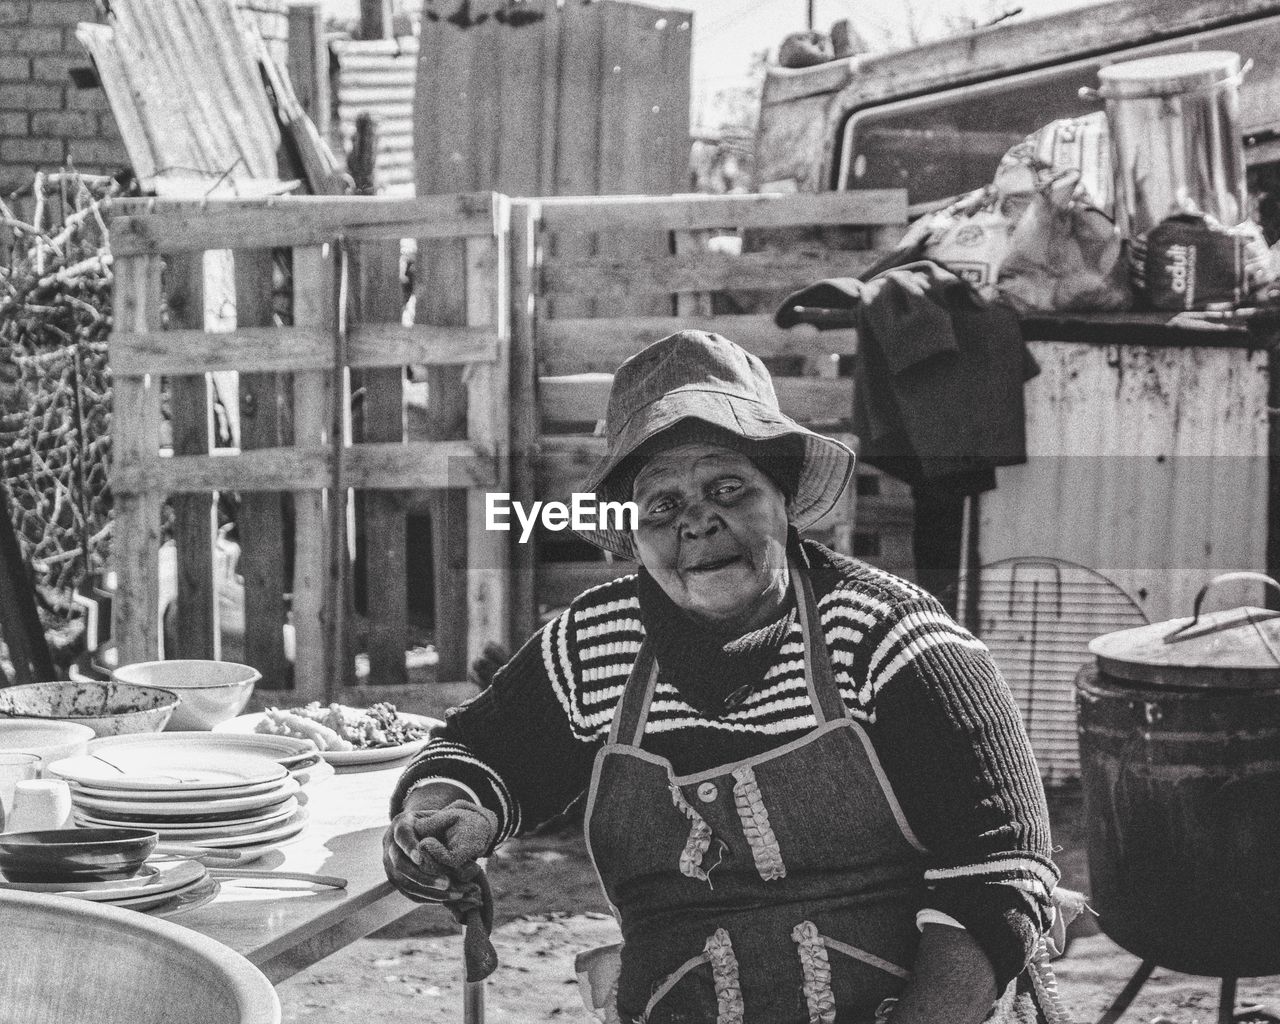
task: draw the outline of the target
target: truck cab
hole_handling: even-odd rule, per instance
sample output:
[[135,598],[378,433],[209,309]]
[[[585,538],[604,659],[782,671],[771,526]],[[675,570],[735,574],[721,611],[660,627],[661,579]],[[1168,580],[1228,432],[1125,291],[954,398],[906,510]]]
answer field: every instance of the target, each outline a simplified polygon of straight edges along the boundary
[[1080,97],[1081,88],[1098,86],[1097,69],[1110,63],[1187,50],[1231,50],[1254,62],[1241,87],[1241,118],[1252,191],[1262,208],[1256,211],[1273,242],[1280,232],[1280,223],[1267,198],[1280,161],[1280,0],[1115,0],[1040,19],[1006,23],[919,47],[877,55],[857,55],[798,70],[771,66],[765,80],[755,150],[755,180],[759,191],[818,191],[896,187],[908,189],[909,202],[918,210],[989,183],[1003,153],[1027,135],[1052,120],[1083,115],[1101,109],[1098,101]]

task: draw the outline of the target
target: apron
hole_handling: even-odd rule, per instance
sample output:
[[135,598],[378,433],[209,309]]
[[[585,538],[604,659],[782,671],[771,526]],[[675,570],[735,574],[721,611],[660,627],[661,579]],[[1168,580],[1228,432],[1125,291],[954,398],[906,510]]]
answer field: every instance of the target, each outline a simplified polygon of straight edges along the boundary
[[794,1024],[874,1021],[881,1004],[903,988],[919,942],[915,916],[924,899],[924,849],[912,833],[863,727],[848,715],[835,681],[808,575],[793,561],[791,571],[804,640],[808,696],[817,727],[778,749],[686,776],[675,776],[671,763],[640,748],[659,668],[645,642],[623,691],[607,743],[596,756],[586,810],[585,838],[606,895],[620,923],[624,942],[612,958],[617,966],[616,1019],[663,1024]]

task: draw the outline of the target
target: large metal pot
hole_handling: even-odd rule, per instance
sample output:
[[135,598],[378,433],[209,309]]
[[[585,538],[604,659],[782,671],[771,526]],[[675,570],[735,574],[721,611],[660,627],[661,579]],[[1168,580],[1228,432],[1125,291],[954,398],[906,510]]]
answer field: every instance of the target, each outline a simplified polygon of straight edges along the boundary
[[1119,945],[1143,959],[1185,973],[1231,978],[1280,973],[1280,613],[1250,606],[1201,615],[1203,599],[1213,584],[1240,579],[1263,580],[1280,591],[1280,585],[1258,573],[1230,573],[1211,582],[1197,596],[1192,617],[1107,634],[1090,643],[1098,665],[1084,667],[1077,678],[1078,724],[1092,900],[1100,928]]
[[1239,84],[1248,67],[1242,68],[1239,55],[1228,51],[1200,51],[1145,58],[1100,68],[1098,94],[1104,99],[1110,129],[1117,194],[1117,220],[1124,238],[1140,237],[1171,215],[1184,212],[1204,212],[1226,225],[1236,225],[1246,218],[1245,166],[1239,116]]

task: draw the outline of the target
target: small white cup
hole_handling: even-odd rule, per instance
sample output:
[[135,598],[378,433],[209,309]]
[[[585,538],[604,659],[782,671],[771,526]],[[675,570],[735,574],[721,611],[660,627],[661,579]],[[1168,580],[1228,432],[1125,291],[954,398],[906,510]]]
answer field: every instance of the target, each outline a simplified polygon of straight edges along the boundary
[[5,832],[38,831],[69,827],[72,816],[72,804],[69,784],[63,780],[44,779],[20,781],[15,784],[12,809],[5,823]]

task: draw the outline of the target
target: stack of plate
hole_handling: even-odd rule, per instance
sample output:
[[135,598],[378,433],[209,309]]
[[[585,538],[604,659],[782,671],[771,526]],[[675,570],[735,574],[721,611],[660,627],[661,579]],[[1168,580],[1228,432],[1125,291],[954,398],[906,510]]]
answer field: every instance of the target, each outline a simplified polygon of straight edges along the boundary
[[[56,761],[46,768],[47,775],[65,779],[72,784],[73,821],[79,826],[148,828],[159,833],[160,841],[209,848],[244,848],[276,843],[297,835],[306,825],[307,813],[297,800],[302,786],[288,768],[259,750],[250,752],[227,746],[205,732],[191,737],[176,734],[157,734],[148,742],[134,736],[111,738],[128,742],[93,743],[87,755]],[[290,756],[306,752],[294,750]]]
[[206,731],[179,731],[147,734],[131,734],[114,737],[105,737],[90,741],[87,750],[90,754],[110,748],[117,749],[123,746],[150,751],[177,750],[192,754],[203,753],[216,761],[226,753],[252,754],[267,757],[283,765],[301,786],[306,786],[335,775],[334,767],[324,759],[312,741],[292,736],[257,734],[238,734],[216,735]]
[[215,897],[219,890],[219,884],[197,860],[170,860],[145,863],[137,875],[126,879],[72,883],[64,882],[0,882],[0,889],[7,889],[56,894],[78,899],[125,907],[163,917],[204,904]]

